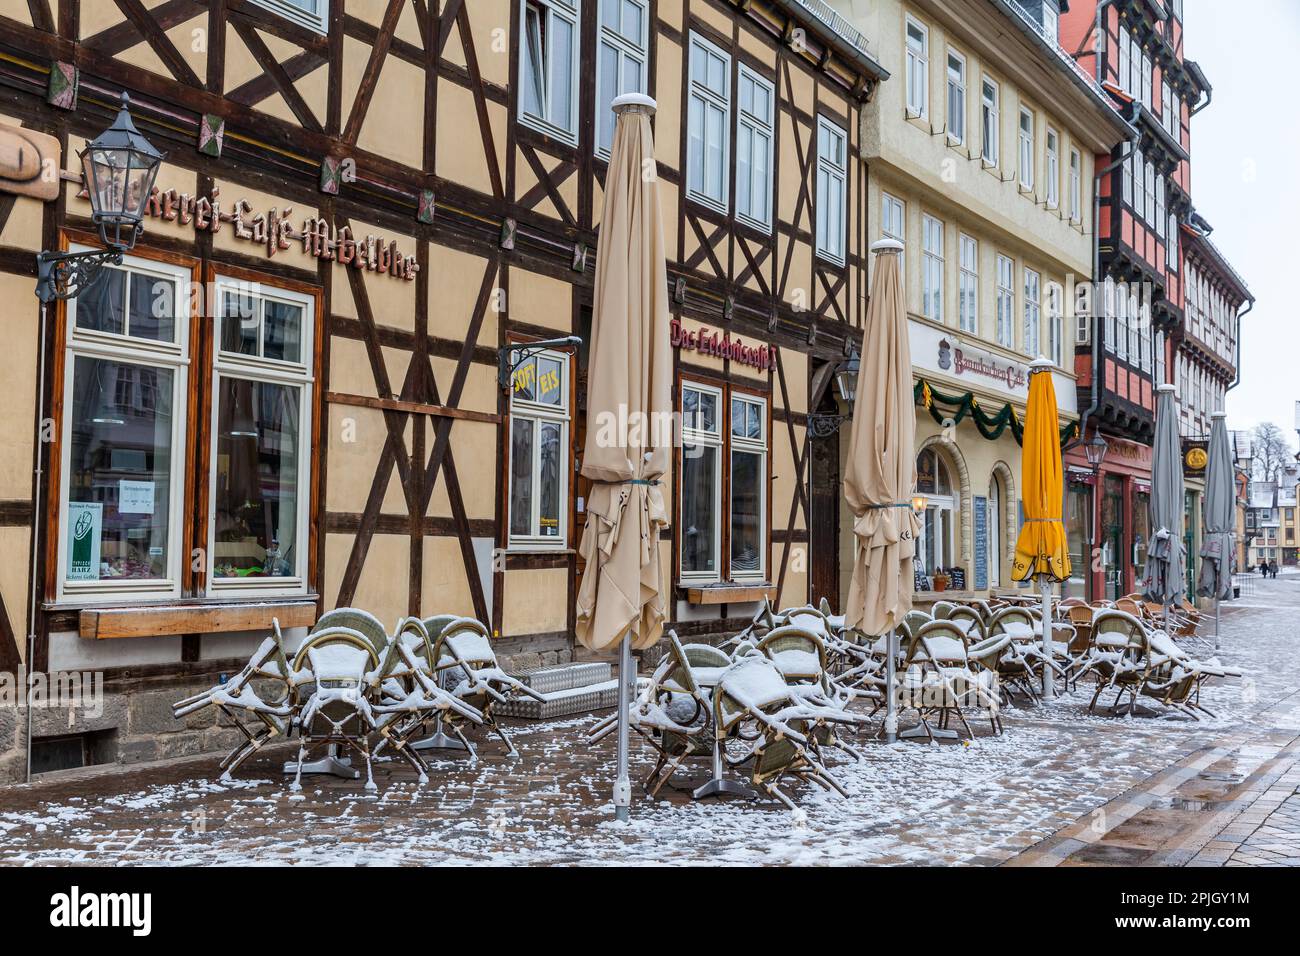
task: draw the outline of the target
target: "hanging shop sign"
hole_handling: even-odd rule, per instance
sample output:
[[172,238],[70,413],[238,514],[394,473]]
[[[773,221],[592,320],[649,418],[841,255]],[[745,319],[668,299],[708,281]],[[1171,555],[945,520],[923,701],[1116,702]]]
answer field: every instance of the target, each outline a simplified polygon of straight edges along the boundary
[[[192,226],[195,232],[216,234],[228,227],[237,238],[261,246],[268,259],[299,244],[303,255],[409,281],[414,280],[420,269],[415,255],[403,255],[396,241],[381,236],[354,234],[351,227],[337,225],[323,218],[307,218],[295,223],[291,206],[257,213],[247,200],[239,199],[224,207],[217,186],[206,196],[196,196],[154,186],[143,210],[148,217]],[[89,199],[84,185],[78,197]]]
[[729,332],[720,332],[709,328],[691,329],[686,328],[674,318],[670,323],[670,339],[672,347],[679,350],[693,350],[705,355],[723,358],[764,371],[771,369],[775,359],[775,346],[763,344],[748,345],[739,338],[732,338]]
[[1182,439],[1182,455],[1184,476],[1198,479],[1203,478],[1208,464],[1208,439]]

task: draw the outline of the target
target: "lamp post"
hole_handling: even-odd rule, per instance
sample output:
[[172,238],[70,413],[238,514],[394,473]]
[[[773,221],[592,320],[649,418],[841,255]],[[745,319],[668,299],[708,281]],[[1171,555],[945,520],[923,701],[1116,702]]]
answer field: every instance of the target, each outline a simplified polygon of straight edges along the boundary
[[[40,302],[38,401],[44,394],[47,311],[50,301],[72,299],[95,282],[105,265],[119,265],[141,235],[144,210],[164,156],[136,128],[130,116],[128,96],[124,90],[120,99],[120,109],[112,125],[80,151],[83,178],[92,208],[92,218],[104,248],[80,252],[42,251],[37,254],[37,280],[35,292]],[[34,535],[31,557],[28,651],[25,663],[27,670],[27,746],[26,781],[31,781],[33,711],[32,702],[36,612],[38,584],[36,540]],[[36,455],[34,513],[39,514],[44,480],[41,454]]]

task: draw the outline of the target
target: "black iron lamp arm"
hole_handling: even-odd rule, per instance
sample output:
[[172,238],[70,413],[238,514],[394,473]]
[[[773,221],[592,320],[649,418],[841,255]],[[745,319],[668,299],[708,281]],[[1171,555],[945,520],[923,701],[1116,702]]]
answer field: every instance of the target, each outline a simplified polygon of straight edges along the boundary
[[105,265],[122,265],[124,249],[118,246],[111,246],[107,249],[76,252],[41,252],[37,254],[38,278],[36,293],[41,302],[46,303],[57,299],[64,300],[75,297],[95,282]]

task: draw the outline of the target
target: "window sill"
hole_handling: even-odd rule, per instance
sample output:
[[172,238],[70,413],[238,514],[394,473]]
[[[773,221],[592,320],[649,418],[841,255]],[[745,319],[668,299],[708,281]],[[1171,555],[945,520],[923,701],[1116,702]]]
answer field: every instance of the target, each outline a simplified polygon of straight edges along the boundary
[[739,583],[728,582],[721,584],[702,584],[683,583],[678,586],[684,593],[688,603],[696,605],[710,605],[753,602],[765,599],[774,600],[776,596],[776,586],[767,582]]
[[213,633],[270,629],[273,619],[278,619],[282,629],[310,626],[316,622],[317,607],[315,595],[306,595],[299,599],[276,599],[261,601],[187,602],[163,605],[84,608],[79,613],[79,633],[83,639],[103,639]]

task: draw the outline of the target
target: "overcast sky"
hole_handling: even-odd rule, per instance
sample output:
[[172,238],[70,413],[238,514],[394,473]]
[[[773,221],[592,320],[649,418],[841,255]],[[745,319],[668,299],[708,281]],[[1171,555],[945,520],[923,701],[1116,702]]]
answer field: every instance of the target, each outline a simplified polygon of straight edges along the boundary
[[1300,317],[1291,283],[1300,278],[1300,185],[1297,181],[1297,160],[1300,156],[1300,128],[1291,99],[1300,33],[1300,3],[1295,0],[1185,0],[1186,56],[1200,64],[1214,89],[1213,102],[1191,120],[1192,194],[1195,206],[1214,228],[1212,239],[1247,283],[1257,301],[1254,310],[1243,319],[1241,384],[1227,395],[1229,427],[1246,428],[1265,420],[1279,424],[1295,445],[1295,401],[1300,399]]

